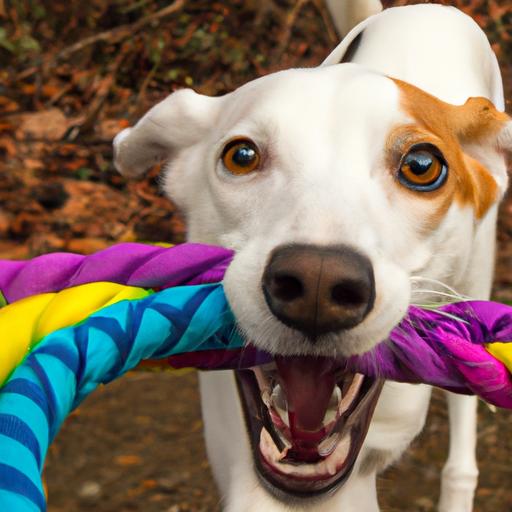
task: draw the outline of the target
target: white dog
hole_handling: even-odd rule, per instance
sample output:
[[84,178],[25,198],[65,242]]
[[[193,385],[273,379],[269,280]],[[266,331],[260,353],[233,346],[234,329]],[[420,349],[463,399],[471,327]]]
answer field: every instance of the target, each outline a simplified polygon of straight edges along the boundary
[[[431,4],[389,9],[358,24],[320,68],[287,70],[254,81],[223,97],[209,98],[188,90],[178,91],[153,108],[134,128],[125,130],[115,140],[115,164],[121,172],[138,176],[157,161],[168,160],[163,189],[185,212],[190,241],[222,245],[237,252],[225,278],[225,290],[246,341],[275,355],[275,364],[252,371],[211,373],[200,376],[207,445],[214,473],[229,512],[284,512],[293,510],[378,512],[375,475],[400,456],[424,425],[431,388],[377,381],[343,371],[343,357],[372,349],[401,320],[412,300],[434,299],[440,282],[469,297],[488,299],[491,284],[497,204],[506,189],[507,177],[502,148],[510,147],[510,121],[505,114],[499,66],[483,33],[471,19],[454,9]],[[475,459],[475,399],[450,395],[452,437],[449,459],[443,472],[441,512],[470,512],[477,475]]]

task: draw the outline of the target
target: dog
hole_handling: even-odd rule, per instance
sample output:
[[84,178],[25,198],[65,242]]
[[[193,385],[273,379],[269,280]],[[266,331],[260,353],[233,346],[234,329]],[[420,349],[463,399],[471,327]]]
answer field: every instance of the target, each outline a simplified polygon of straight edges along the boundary
[[[134,127],[122,131],[114,141],[115,165],[124,175],[139,176],[156,162],[167,160],[162,189],[184,212],[190,241],[226,246],[236,252],[224,280],[226,295],[246,341],[274,355],[274,364],[238,372],[213,372],[199,376],[208,454],[227,512],[268,512],[309,511],[378,512],[375,475],[399,458],[423,427],[431,394],[429,386],[385,382],[344,371],[343,359],[372,349],[401,321],[411,303],[439,300],[447,289],[479,300],[489,298],[493,269],[497,204],[508,186],[504,150],[511,148],[511,121],[505,113],[500,71],[485,35],[470,18],[453,8],[436,5],[417,5],[387,9],[360,22],[319,68],[285,70],[255,80],[220,98],[205,97],[190,90],[179,90],[151,109]],[[478,473],[475,458],[476,398],[448,395],[451,433],[449,458],[442,474],[440,512],[470,512]]]

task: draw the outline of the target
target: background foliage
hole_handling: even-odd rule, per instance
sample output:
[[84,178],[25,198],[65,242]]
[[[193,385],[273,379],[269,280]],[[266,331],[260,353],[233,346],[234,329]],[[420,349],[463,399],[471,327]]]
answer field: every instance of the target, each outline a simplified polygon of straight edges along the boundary
[[[142,182],[127,182],[113,170],[111,140],[123,128],[134,124],[151,106],[177,88],[190,87],[203,94],[221,95],[252,79],[289,66],[317,66],[339,42],[321,0],[227,0],[220,2],[201,0],[121,0],[0,0],[0,258],[25,258],[57,250],[91,253],[119,241],[146,240],[176,242],[184,241],[184,226],[173,206],[158,191],[158,167]],[[87,511],[219,511],[220,507],[201,442],[201,430],[195,376],[132,375],[99,391],[70,419],[53,446],[48,460],[49,512]],[[382,508],[388,511],[429,512],[435,510],[439,473],[446,454],[447,427],[443,396],[436,392],[426,431],[411,453],[380,480]],[[476,496],[476,512],[512,510],[512,492],[510,485],[512,442],[512,413],[501,411],[494,413],[481,403],[479,431],[480,486]],[[512,3],[507,0],[445,0],[472,16],[485,30],[500,61],[508,99],[512,90]],[[495,297],[512,300],[512,209],[510,197],[502,204],[498,240],[498,258]],[[387,0],[386,6],[413,2]]]

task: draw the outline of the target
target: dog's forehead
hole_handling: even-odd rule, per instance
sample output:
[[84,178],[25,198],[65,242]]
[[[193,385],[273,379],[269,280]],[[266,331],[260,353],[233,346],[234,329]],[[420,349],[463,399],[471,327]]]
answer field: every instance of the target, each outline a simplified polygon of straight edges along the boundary
[[334,127],[367,117],[373,119],[372,124],[378,122],[379,116],[385,119],[391,115],[400,113],[398,88],[390,79],[379,73],[355,64],[342,64],[336,66],[307,69],[293,69],[280,72],[257,79],[241,87],[231,94],[229,99],[225,104],[225,109],[231,119],[252,119],[256,122],[270,119],[277,124],[284,123],[296,126],[305,122],[309,126],[326,122]]

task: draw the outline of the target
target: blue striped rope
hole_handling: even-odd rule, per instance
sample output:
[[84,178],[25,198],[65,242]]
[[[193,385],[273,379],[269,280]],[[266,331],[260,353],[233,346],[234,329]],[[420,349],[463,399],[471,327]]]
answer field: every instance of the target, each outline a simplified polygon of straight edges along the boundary
[[47,336],[31,351],[0,391],[0,511],[5,512],[47,511],[40,474],[48,448],[68,414],[78,406],[83,399],[101,383],[107,383],[118,378],[136,366],[141,359],[166,357],[186,352],[242,347],[243,341],[234,329],[234,318],[226,300],[221,284],[169,288],[142,299],[121,302],[100,310],[78,325],[62,329]]

